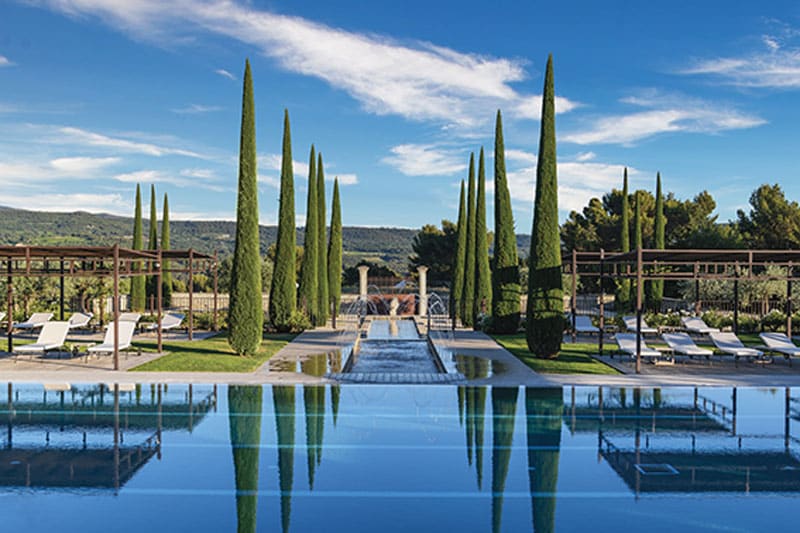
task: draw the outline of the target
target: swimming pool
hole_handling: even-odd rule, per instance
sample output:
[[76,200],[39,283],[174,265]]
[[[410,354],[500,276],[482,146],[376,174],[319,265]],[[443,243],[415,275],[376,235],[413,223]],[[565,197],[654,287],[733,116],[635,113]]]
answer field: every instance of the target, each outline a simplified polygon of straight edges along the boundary
[[543,389],[434,386],[318,386],[262,387],[195,385],[10,385],[0,389],[0,421],[5,425],[0,453],[0,514],[6,531],[106,532],[111,531],[433,531],[449,528],[464,531],[700,531],[722,529],[741,531],[795,531],[794,507],[800,503],[800,389],[696,388],[630,389],[577,387]]

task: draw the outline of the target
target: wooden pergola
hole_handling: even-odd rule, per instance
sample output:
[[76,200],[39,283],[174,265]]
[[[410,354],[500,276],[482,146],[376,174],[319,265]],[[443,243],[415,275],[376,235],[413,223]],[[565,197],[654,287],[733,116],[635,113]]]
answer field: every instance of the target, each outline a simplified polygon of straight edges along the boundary
[[[214,299],[212,324],[216,330],[218,303],[218,268],[216,255],[201,254],[193,250],[135,250],[121,247],[117,244],[110,247],[7,246],[0,246],[0,263],[4,267],[2,272],[7,276],[7,331],[8,353],[13,352],[13,320],[14,302],[13,279],[17,277],[57,277],[60,281],[60,320],[64,320],[64,303],[65,277],[113,278],[114,370],[119,370],[118,326],[120,293],[119,282],[122,278],[141,276],[155,276],[157,280],[156,302],[158,351],[163,350],[161,324],[163,312],[162,277],[164,272],[183,273],[188,274],[189,307],[188,318],[188,331],[189,341],[193,339],[193,274],[211,269],[213,273]],[[169,266],[164,268],[165,261]]]
[[[787,335],[791,337],[792,325],[792,282],[800,279],[800,269],[795,269],[796,265],[800,266],[800,250],[760,250],[726,249],[691,250],[672,249],[664,250],[640,248],[626,253],[601,251],[593,252],[574,251],[562,257],[563,272],[572,276],[571,308],[574,332],[577,301],[577,277],[582,276],[599,278],[600,283],[599,320],[600,331],[598,343],[599,351],[603,354],[603,333],[605,325],[604,306],[604,280],[609,279],[629,279],[636,282],[636,298],[637,342],[636,373],[641,371],[641,331],[644,282],[654,280],[679,280],[695,282],[695,302],[699,303],[699,280],[733,280],[734,311],[733,316],[733,329],[738,335],[739,284],[740,280],[758,279],[759,281],[778,280],[787,282],[786,306],[787,324]],[[767,274],[770,265],[783,268],[783,275]]]

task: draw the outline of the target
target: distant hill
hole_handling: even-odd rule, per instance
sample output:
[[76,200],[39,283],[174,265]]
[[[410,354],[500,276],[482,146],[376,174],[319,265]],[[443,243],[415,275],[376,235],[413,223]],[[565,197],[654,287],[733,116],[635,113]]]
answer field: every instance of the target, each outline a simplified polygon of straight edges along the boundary
[[[132,218],[82,212],[65,213],[30,211],[0,206],[0,245],[13,245],[18,244],[72,246],[86,245],[109,246],[117,242],[129,246],[132,239]],[[417,231],[412,229],[361,227],[348,226],[343,228],[344,267],[355,265],[361,259],[373,262],[384,262],[395,271],[404,272],[407,268],[408,256],[412,254],[412,240]],[[233,254],[235,223],[230,221],[170,221],[172,247],[176,249],[192,248],[203,253],[219,252],[221,257]],[[260,231],[262,255],[276,241],[277,226],[261,226]],[[517,238],[521,249],[527,252],[529,245],[529,236],[521,235]],[[297,245],[303,244],[303,231],[300,227],[297,232]],[[149,222],[144,220],[144,236],[148,234]]]

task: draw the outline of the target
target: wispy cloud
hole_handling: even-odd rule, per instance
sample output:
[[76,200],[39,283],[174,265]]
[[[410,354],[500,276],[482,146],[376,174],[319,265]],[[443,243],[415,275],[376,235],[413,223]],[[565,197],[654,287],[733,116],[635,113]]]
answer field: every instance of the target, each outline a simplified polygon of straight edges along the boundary
[[219,75],[234,81],[238,80],[237,79],[232,73],[227,70],[223,69],[216,69],[214,72]]
[[592,144],[618,144],[629,145],[641,140],[663,133],[674,132],[687,132],[713,134],[728,130],[751,128],[767,123],[762,118],[711,102],[687,97],[663,94],[657,91],[649,91],[637,96],[621,99],[622,103],[646,109],[632,113],[598,117],[593,120],[585,130],[568,133],[562,136],[561,140],[583,145]]
[[5,67],[13,66],[15,64],[9,60],[6,56],[0,55],[0,68]]
[[333,179],[338,179],[340,186],[345,186],[354,185],[358,184],[358,178],[356,174],[334,174],[329,179],[327,174],[326,177],[329,181],[333,181]]
[[94,213],[105,213],[129,216],[132,209],[130,201],[125,199],[119,194],[101,194],[85,193],[63,194],[50,192],[43,194],[21,195],[13,195],[3,194],[0,202],[5,206],[23,209],[41,211],[67,212],[84,211]]
[[[335,167],[333,163],[324,162],[325,172],[325,181],[332,182],[338,175],[340,186],[354,185],[358,183],[358,178],[356,174],[352,173],[337,173],[332,171]],[[267,171],[275,171],[280,172],[282,164],[282,156],[279,154],[261,154],[258,158],[258,162],[260,169]],[[303,180],[307,180],[309,171],[309,164],[304,162],[293,160],[293,174],[296,181]],[[270,172],[259,172],[259,181],[269,186],[276,188],[280,188],[280,177],[275,175]]]
[[391,155],[383,158],[382,162],[392,166],[407,176],[448,176],[464,170],[467,166],[464,160],[463,154],[459,151],[449,150],[434,144],[402,144],[391,148]]
[[114,175],[112,178],[118,181],[128,183],[144,183],[153,184],[160,183],[173,185],[179,187],[197,187],[218,192],[224,192],[228,189],[208,182],[208,178],[200,177],[195,169],[184,169],[176,174],[162,170],[147,169]]
[[199,114],[220,111],[224,109],[223,107],[219,106],[196,104],[193,103],[181,108],[175,108],[171,109],[172,112],[178,114]]
[[767,49],[763,51],[752,53],[738,57],[721,57],[698,60],[691,67],[681,70],[680,73],[690,75],[706,75],[720,80],[725,84],[742,87],[761,88],[796,89],[800,88],[800,49],[796,48],[782,49],[776,41],[768,40],[764,42]]
[[[71,16],[93,15],[118,28],[152,40],[177,39],[198,28],[254,46],[286,70],[321,79],[352,96],[369,112],[381,115],[390,114],[420,121],[432,121],[445,125],[452,124],[468,128],[486,124],[493,116],[485,111],[500,108],[513,111],[509,116],[537,118],[541,109],[539,95],[520,92],[511,85],[526,79],[525,62],[518,59],[498,58],[463,52],[423,42],[400,42],[388,37],[342,30],[299,17],[280,15],[242,4],[219,0],[184,0],[176,2],[145,0],[133,4],[116,0],[40,0],[42,4]],[[557,109],[562,112],[574,108],[576,104],[565,98],[558,98]]]
[[176,155],[195,158],[203,158],[200,154],[186,149],[162,146],[156,144],[134,140],[118,136],[114,137],[73,127],[60,127],[57,131],[57,135],[50,141],[56,143],[73,143],[97,147],[110,148],[117,151],[142,154],[158,157],[169,155]]
[[120,158],[110,157],[101,158],[83,157],[63,157],[40,162],[35,158],[22,160],[6,159],[0,160],[0,184],[11,184],[23,187],[37,183],[50,182],[66,178],[87,179],[98,177],[100,171],[120,162]]

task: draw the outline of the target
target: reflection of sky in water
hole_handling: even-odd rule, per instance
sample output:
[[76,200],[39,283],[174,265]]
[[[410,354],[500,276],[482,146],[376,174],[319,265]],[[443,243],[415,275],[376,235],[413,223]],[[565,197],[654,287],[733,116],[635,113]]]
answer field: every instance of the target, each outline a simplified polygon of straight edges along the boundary
[[[561,391],[440,386],[261,387],[247,390],[247,402],[230,406],[228,388],[219,386],[217,405],[188,423],[188,387],[171,384],[161,398],[176,423],[162,432],[161,458],[152,456],[118,492],[0,486],[0,508],[4,530],[80,532],[162,530],[187,531],[232,531],[244,520],[256,531],[281,531],[282,518],[288,517],[289,531],[431,531],[445,527],[471,531],[491,531],[493,520],[505,531],[571,531],[702,531],[715,528],[745,531],[782,531],[795,529],[791,509],[800,502],[800,475],[786,468],[763,480],[753,469],[749,495],[742,490],[710,491],[708,480],[758,456],[788,467],[798,463],[800,444],[792,440],[785,446],[785,389],[737,389],[736,434],[728,417],[707,417],[702,408],[695,408],[693,388],[641,389],[602,388],[603,406],[598,405],[600,393],[596,387],[578,387]],[[41,385],[15,385],[15,408],[10,414],[0,388],[0,422],[12,418],[12,447],[46,450],[80,444],[85,430],[92,448],[113,444],[113,426],[72,426],[68,415],[56,424],[33,424],[25,421],[43,401]],[[638,451],[643,459],[668,452],[678,466],[698,461],[697,485],[684,485],[686,478],[673,477],[670,492],[648,492],[645,477],[638,497],[630,475],[612,465],[613,457],[600,443],[613,444],[622,456]],[[136,394],[121,394],[119,422],[126,446],[134,446],[154,430],[148,423],[134,429],[133,412],[151,407],[150,388],[144,387],[137,404]],[[237,515],[234,456],[255,475],[259,496],[251,501],[255,513]],[[700,388],[697,397],[727,408],[733,408],[731,388]],[[233,453],[230,427],[233,419],[246,429],[238,450],[251,450],[254,464]],[[113,421],[113,394],[86,410]],[[194,386],[192,405],[213,391],[212,386]],[[800,438],[800,422],[789,420],[790,438]],[[58,405],[58,393],[47,393],[47,405]],[[774,493],[758,490],[765,483],[778,483]],[[548,498],[548,485],[556,488],[557,499]],[[76,399],[91,388],[79,387]]]

